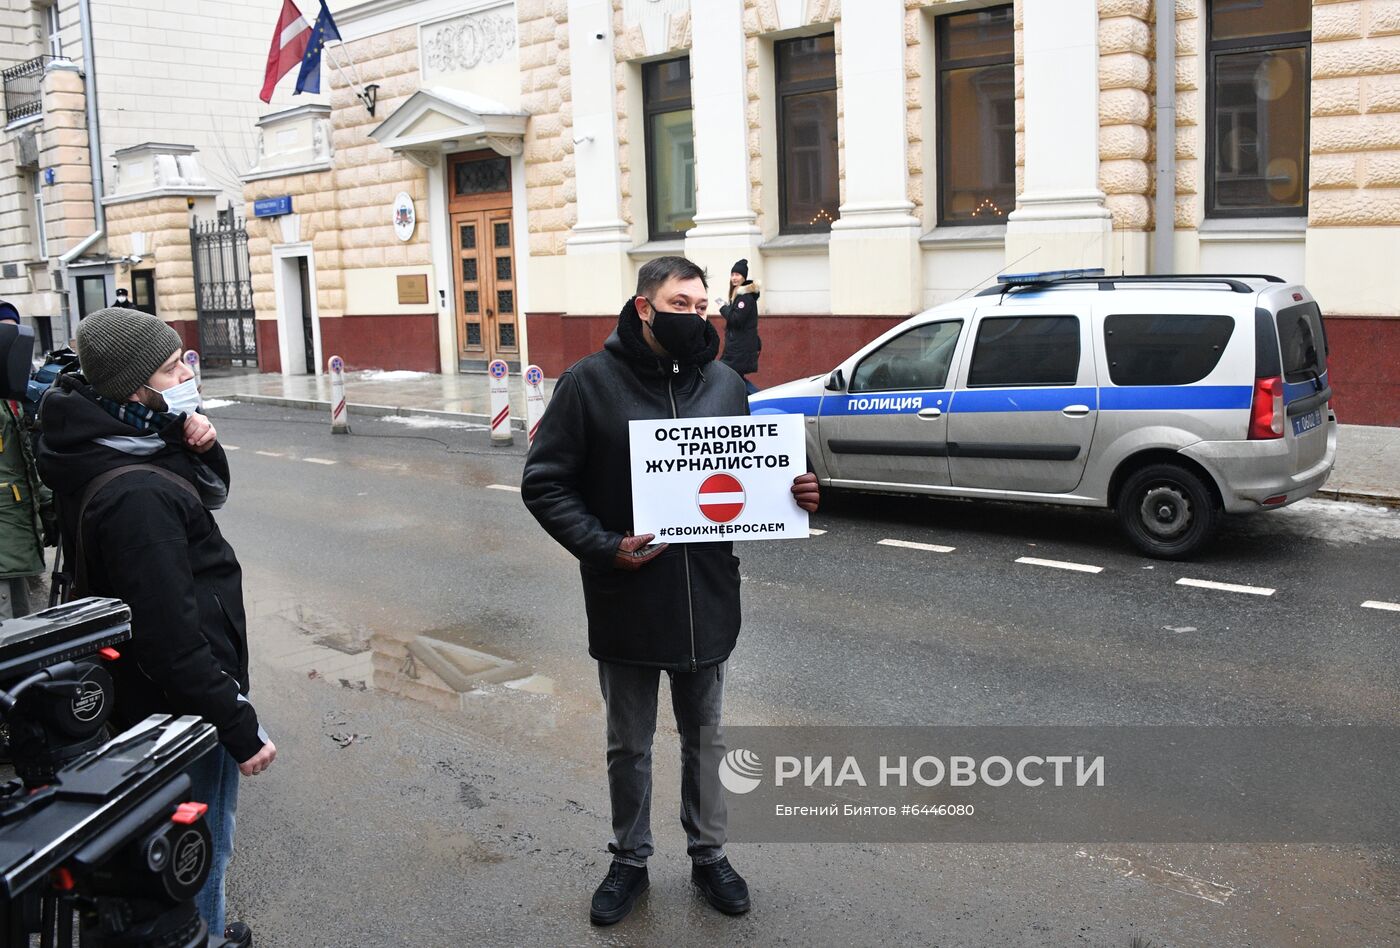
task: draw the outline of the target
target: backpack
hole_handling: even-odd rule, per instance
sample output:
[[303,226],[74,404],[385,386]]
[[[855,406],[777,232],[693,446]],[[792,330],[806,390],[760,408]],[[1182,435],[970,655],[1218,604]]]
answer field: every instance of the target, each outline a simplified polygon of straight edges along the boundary
[[38,415],[43,397],[60,375],[66,372],[75,372],[79,370],[77,354],[70,348],[64,347],[48,353],[40,367],[33,372],[27,386],[25,397],[21,403],[23,414],[23,423],[31,438],[31,448],[37,452],[39,434]]

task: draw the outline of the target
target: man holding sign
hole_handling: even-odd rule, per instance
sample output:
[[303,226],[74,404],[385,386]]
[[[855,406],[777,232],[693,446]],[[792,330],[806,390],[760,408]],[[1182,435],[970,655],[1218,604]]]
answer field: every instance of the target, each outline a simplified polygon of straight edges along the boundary
[[[743,380],[715,358],[719,337],[706,318],[705,272],[684,257],[668,256],[646,262],[640,270],[636,296],[627,301],[603,350],[580,361],[560,376],[529,453],[522,483],[523,500],[544,528],[580,561],[589,632],[589,652],[597,661],[606,711],[614,862],[592,898],[591,917],[595,924],[613,924],[627,915],[648,885],[646,862],[654,850],[650,825],[651,759],[660,672],[667,672],[682,751],[682,820],[693,865],[692,879],[715,908],[733,915],[749,910],[749,891],[724,854],[726,811],[717,769],[725,751],[720,723],[725,668],[740,629],[740,578],[731,540],[806,535],[805,514],[819,503],[817,480],[806,469],[801,439],[750,420]],[[773,477],[783,478],[775,499]]]

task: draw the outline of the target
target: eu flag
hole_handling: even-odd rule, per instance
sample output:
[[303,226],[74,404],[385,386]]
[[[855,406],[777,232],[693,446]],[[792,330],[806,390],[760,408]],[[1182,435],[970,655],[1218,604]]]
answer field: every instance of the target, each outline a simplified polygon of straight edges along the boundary
[[303,57],[295,88],[294,94],[305,92],[320,93],[320,68],[321,52],[327,40],[341,41],[341,39],[325,1],[321,0],[320,11],[315,23]]

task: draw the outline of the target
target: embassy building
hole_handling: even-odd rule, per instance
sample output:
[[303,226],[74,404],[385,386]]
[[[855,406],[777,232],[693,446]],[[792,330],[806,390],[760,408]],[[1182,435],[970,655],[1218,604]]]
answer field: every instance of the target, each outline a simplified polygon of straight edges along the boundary
[[[819,373],[898,320],[991,283],[998,272],[1101,266],[1111,273],[1270,273],[1307,283],[1325,310],[1335,408],[1344,423],[1400,425],[1400,49],[1400,5],[1388,0],[1018,0],[357,0],[329,3],[345,45],[323,50],[321,96],[290,97],[290,76],[265,115],[255,96],[278,3],[258,0],[258,62],[246,70],[248,153],[226,223],[236,292],[205,293],[214,257],[201,258],[191,212],[219,224],[222,186],[209,174],[217,142],[138,136],[107,183],[106,272],[207,351],[221,307],[235,304],[245,361],[267,372],[320,373],[333,353],[353,367],[470,373],[497,357],[555,375],[603,342],[646,259],[681,252],[709,268],[714,297],[724,294],[731,263],[743,257],[762,288],[760,386]],[[86,162],[57,139],[27,156],[26,175]],[[75,74],[55,79],[54,115],[76,125]],[[96,34],[123,26],[122,3],[93,1]],[[83,213],[76,189],[67,189],[55,214]],[[41,3],[19,2],[40,38]],[[62,225],[71,245],[85,238],[87,221]],[[5,213],[23,221],[22,187]]]

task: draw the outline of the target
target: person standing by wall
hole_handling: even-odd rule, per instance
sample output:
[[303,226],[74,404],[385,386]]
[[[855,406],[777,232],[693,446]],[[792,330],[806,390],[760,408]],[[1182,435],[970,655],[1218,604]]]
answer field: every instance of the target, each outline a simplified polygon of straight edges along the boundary
[[759,389],[748,377],[758,371],[758,359],[762,344],[758,331],[758,299],[760,294],[758,283],[748,278],[748,259],[740,259],[734,264],[730,277],[729,300],[720,307],[721,316],[726,320],[725,345],[721,360],[743,378],[747,393],[751,395]]

